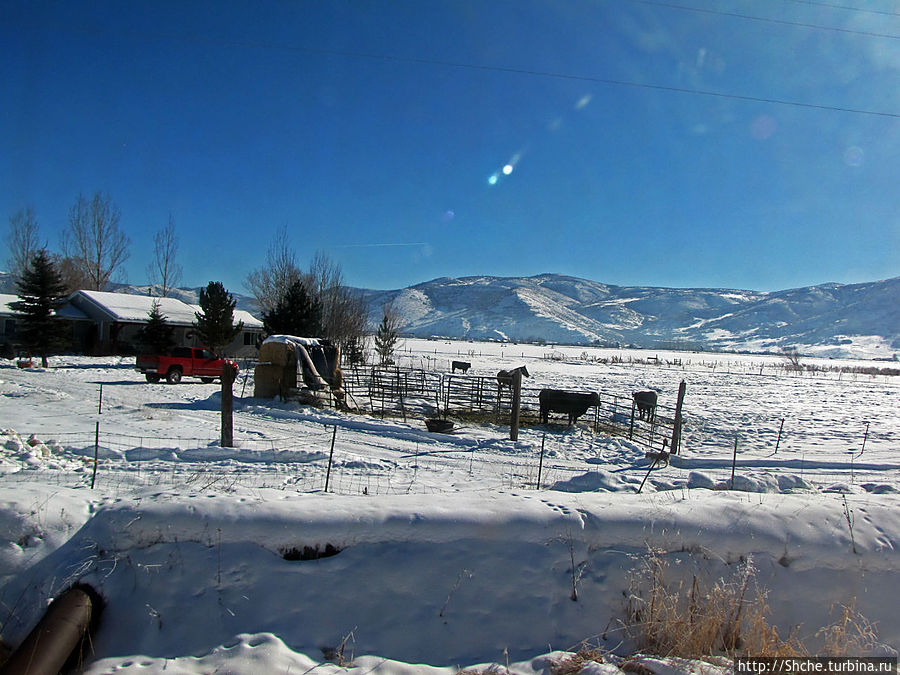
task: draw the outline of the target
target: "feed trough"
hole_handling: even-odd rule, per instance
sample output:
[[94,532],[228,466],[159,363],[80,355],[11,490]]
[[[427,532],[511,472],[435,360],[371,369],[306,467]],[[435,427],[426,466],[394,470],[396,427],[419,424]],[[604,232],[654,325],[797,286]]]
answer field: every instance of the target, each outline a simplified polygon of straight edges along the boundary
[[426,426],[430,432],[446,433],[449,432],[453,429],[454,424],[451,420],[432,418],[427,418],[425,421]]

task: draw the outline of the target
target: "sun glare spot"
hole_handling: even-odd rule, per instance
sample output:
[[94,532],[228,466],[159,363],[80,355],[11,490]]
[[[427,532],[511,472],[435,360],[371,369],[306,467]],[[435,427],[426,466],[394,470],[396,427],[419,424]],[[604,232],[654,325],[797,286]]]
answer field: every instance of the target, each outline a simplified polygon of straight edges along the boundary
[[844,153],[844,160],[847,165],[853,167],[857,167],[861,166],[864,160],[864,150],[857,146],[851,146],[846,149]]
[[504,175],[509,175],[513,172],[514,168],[512,164],[508,164],[503,167],[502,171]]
[[491,175],[488,179],[488,184],[494,186],[492,185],[496,185],[499,179],[499,177],[496,173]]

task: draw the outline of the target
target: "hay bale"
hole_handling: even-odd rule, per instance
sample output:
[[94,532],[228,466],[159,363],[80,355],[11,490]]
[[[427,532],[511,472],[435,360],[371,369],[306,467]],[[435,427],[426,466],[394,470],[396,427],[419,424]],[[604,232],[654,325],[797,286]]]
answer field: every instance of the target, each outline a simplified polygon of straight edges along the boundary
[[[255,367],[254,376],[254,396],[258,398],[274,398],[277,396],[282,396],[290,386],[296,386],[296,371],[279,365],[268,363],[260,363]],[[292,385],[287,382],[291,373],[293,373],[293,383]]]
[[260,363],[267,363],[283,367],[290,366],[296,368],[296,353],[293,345],[283,342],[265,342],[260,346],[258,359]]

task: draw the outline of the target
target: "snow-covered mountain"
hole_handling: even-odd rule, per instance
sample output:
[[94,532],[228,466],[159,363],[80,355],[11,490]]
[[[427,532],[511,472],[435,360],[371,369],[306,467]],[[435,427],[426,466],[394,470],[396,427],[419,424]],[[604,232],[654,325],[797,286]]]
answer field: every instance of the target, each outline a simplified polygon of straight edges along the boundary
[[404,334],[421,337],[436,336],[479,340],[544,341],[571,344],[627,344],[654,348],[676,347],[773,352],[790,345],[803,351],[828,356],[859,356],[889,358],[900,349],[900,278],[852,285],[828,284],[768,293],[733,289],[682,289],[616,286],[557,274],[546,274],[530,277],[491,277],[441,278],[396,291],[365,291],[374,323],[380,318],[382,306],[389,301],[401,318]]
[[[403,334],[419,337],[437,336],[460,339],[571,344],[630,345],[651,348],[683,348],[763,352],[796,346],[802,353],[838,357],[891,358],[900,352],[900,278],[849,285],[832,283],[774,292],[727,289],[684,289],[616,286],[559,274],[544,274],[530,277],[491,277],[439,278],[403,289],[387,291],[360,290],[370,307],[370,323],[374,328],[380,321],[383,305],[389,301],[400,316]],[[234,292],[238,309],[257,312],[254,298]],[[171,295],[195,304],[200,289],[175,289]],[[10,275],[0,273],[0,292],[15,292]],[[151,291],[147,286],[118,286],[116,291],[145,294]]]

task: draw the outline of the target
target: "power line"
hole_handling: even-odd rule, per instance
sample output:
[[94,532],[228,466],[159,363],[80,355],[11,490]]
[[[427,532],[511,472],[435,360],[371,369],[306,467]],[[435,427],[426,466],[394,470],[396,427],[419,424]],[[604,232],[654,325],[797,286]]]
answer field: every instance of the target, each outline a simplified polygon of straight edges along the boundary
[[723,16],[753,21],[828,31],[885,39],[900,40],[900,35],[887,34],[814,24],[750,15],[720,10],[693,7],[655,0],[627,0],[633,3],[662,7],[690,12]]
[[825,7],[850,11],[861,13],[865,13],[898,17],[900,13],[880,10],[875,10],[821,2],[817,2],[813,0],[786,0],[784,1],[808,5]]
[[[151,34],[132,31],[127,32],[117,31],[116,36],[128,35],[135,38],[205,44],[216,46],[264,49],[401,63],[407,63],[452,68],[516,74],[643,89],[735,100],[888,118],[900,119],[900,113],[837,106],[757,96],[735,94],[709,90],[670,86],[591,76],[521,68],[416,57],[407,57],[394,55],[289,45],[280,45],[266,42],[225,40],[216,40],[201,36],[181,36],[161,33]],[[56,29],[94,34],[111,32],[100,28],[92,26],[53,25]],[[652,0],[628,0],[648,4],[679,7]],[[41,24],[40,28],[47,28],[49,24]]]
[[630,81],[519,68],[411,57],[404,57],[301,47],[289,47],[295,50],[314,53],[390,61],[499,72],[589,82],[614,86],[639,88],[745,101],[789,106],[882,117],[900,119],[900,113],[887,112],[811,103],[781,99],[734,94],[714,91],[652,84]]

